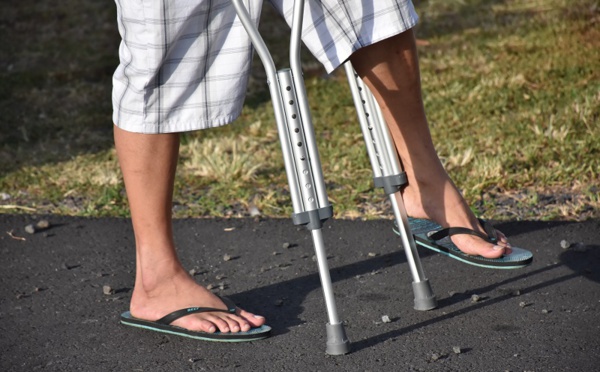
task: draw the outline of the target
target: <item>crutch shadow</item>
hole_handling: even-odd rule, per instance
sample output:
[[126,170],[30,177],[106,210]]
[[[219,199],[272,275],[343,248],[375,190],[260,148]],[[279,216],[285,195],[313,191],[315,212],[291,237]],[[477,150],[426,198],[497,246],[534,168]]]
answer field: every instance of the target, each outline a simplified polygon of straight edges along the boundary
[[[243,303],[246,308],[256,307],[261,309],[261,314],[265,316],[274,330],[274,334],[286,334],[290,328],[304,323],[300,316],[304,311],[306,297],[312,292],[321,289],[320,279],[315,266],[315,273],[297,278],[275,283],[230,296],[235,302]],[[386,254],[362,261],[330,269],[332,283],[339,282],[387,268],[407,263],[403,250],[398,251]],[[265,298],[268,303],[275,304],[275,307],[265,307]],[[420,256],[425,258],[429,253]],[[261,298],[260,302],[256,301]]]
[[[502,302],[508,300],[515,295],[511,293],[507,293],[497,297],[493,298],[480,303],[473,304],[469,307],[446,313],[437,317],[433,318],[405,327],[353,342],[352,347],[353,351],[356,351],[371,347],[392,338],[396,338],[422,328],[456,317],[465,315]],[[561,264],[556,264],[516,277],[511,278],[501,282],[472,290],[478,293],[485,293],[511,282],[517,281],[526,277],[530,277],[548,271],[553,270],[563,265]],[[526,287],[520,289],[522,294],[538,291],[544,288],[581,276],[580,273],[575,272],[554,278],[554,279]],[[449,305],[454,302],[450,299],[440,301],[440,307],[444,307]]]
[[[565,250],[559,257],[560,262],[504,279],[495,283],[470,289],[469,292],[484,295],[496,290],[502,294],[478,303],[470,304],[467,308],[446,312],[439,316],[402,328],[380,334],[353,342],[352,347],[354,351],[372,347],[389,339],[398,337],[443,321],[468,314],[513,298],[514,293],[500,289],[510,287],[510,283],[531,281],[534,277],[564,267],[570,268],[569,273],[525,287],[519,287],[520,295],[532,293],[581,276],[600,284],[600,271],[591,268],[600,266],[600,245],[587,245],[582,248]],[[266,316],[274,330],[274,335],[290,332],[290,328],[305,323],[301,316],[306,304],[306,299],[311,292],[320,290],[321,286],[318,273],[312,274],[268,285],[231,296],[235,301],[261,309],[261,314]],[[362,275],[366,275],[376,271],[403,265],[407,263],[403,249],[394,252],[353,263],[336,267],[330,269],[332,282],[342,282]],[[468,294],[458,294],[438,300],[437,310],[451,307],[470,298]],[[278,307],[265,307],[265,299],[273,301],[282,300]],[[530,226],[525,231],[535,230],[547,227],[547,222]],[[421,248],[420,257],[424,258],[437,254]],[[319,306],[325,306],[320,301]]]
[[[557,269],[564,266],[568,267],[573,272],[520,289],[521,294],[531,293],[579,277],[583,277],[600,284],[600,271],[596,269],[600,263],[600,245],[587,245],[577,248],[567,250],[560,255],[560,262],[531,272],[527,272],[519,276],[510,278],[500,282],[471,290],[475,293],[486,293],[505,286],[509,283],[519,281],[526,278],[531,278],[537,275]],[[427,326],[452,318],[470,313],[499,303],[507,300],[515,295],[512,293],[506,293],[500,296],[481,303],[476,303],[466,308],[447,313],[437,317],[399,329],[377,335],[373,337],[353,342],[353,351],[368,348],[392,338],[398,337]],[[439,301],[439,307],[445,307],[464,300],[452,297]]]

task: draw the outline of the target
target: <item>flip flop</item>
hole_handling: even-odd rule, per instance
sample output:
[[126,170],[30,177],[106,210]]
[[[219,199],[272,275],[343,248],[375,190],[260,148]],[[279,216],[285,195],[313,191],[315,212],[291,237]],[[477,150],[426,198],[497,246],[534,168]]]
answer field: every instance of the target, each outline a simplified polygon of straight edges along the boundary
[[217,309],[213,308],[197,307],[187,308],[175,311],[158,320],[154,321],[143,320],[133,317],[129,311],[122,313],[120,318],[120,322],[125,325],[141,328],[153,331],[159,332],[207,341],[224,342],[241,342],[258,340],[266,338],[270,335],[271,327],[264,325],[260,327],[253,328],[248,331],[235,333],[231,332],[224,333],[220,332],[210,333],[199,331],[194,331],[171,325],[172,322],[184,316],[196,313],[211,312],[223,312],[235,314],[236,310],[235,304],[229,299],[225,297],[220,297],[228,308],[227,310]]
[[[423,247],[453,258],[465,263],[480,267],[496,269],[513,269],[522,268],[530,264],[533,259],[533,255],[530,251],[516,247],[511,247],[512,253],[496,259],[488,258],[476,255],[469,255],[459,250],[450,240],[450,236],[460,234],[468,234],[477,236],[491,243],[497,242],[496,231],[487,221],[479,220],[487,235],[478,232],[467,228],[443,228],[435,222],[425,219],[409,218],[409,225],[415,239],[416,244]],[[394,223],[394,233],[400,234],[396,221]]]

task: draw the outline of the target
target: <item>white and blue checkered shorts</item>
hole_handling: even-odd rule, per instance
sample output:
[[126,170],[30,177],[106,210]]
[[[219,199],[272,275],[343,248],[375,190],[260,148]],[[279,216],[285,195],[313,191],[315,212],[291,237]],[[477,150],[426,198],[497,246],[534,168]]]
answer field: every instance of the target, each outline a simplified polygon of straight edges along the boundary
[[[252,54],[250,41],[229,0],[116,0],[119,30],[122,40],[119,50],[120,63],[113,76],[113,119],[115,124],[124,130],[141,133],[158,133],[181,132],[220,126],[231,122],[241,113],[247,85]],[[356,50],[410,29],[418,22],[411,0],[308,0],[305,7],[303,42],[329,73],[350,57]],[[291,23],[293,0],[267,0]],[[261,0],[247,0],[246,5],[251,16],[258,25],[262,6]]]

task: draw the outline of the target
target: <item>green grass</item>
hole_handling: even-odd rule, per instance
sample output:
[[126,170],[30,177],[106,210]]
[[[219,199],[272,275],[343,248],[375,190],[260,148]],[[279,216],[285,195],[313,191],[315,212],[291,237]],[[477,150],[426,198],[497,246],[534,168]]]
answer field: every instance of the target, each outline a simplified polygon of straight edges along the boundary
[[[433,135],[440,157],[475,211],[488,219],[551,219],[580,220],[600,216],[600,161],[600,7],[598,1],[576,0],[501,1],[497,0],[433,0],[416,2],[421,19],[417,32],[425,103]],[[30,0],[8,1],[0,17],[0,213],[52,213],[88,216],[128,216],[127,202],[112,142],[110,94],[112,72],[116,66],[118,42],[114,5],[98,0],[80,2],[68,0],[52,6]],[[254,67],[247,104],[240,119],[227,127],[184,135],[177,178],[174,210],[175,216],[245,216],[254,205],[266,216],[289,217],[291,208],[278,137],[261,67],[257,62]],[[345,77],[341,71],[327,78],[311,58],[305,54],[306,83],[329,195],[337,218],[388,217],[392,214],[381,191],[373,189],[370,167]],[[285,64],[287,31],[267,12],[262,27],[279,65]]]

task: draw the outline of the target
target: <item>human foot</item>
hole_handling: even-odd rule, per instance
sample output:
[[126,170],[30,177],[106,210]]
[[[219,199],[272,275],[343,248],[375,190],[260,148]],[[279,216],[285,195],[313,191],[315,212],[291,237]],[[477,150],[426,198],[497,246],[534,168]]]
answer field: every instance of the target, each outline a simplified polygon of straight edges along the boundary
[[130,314],[137,319],[155,321],[177,310],[202,307],[219,309],[224,311],[212,311],[197,313],[192,313],[175,320],[170,324],[187,330],[211,333],[219,332],[224,333],[231,333],[246,332],[254,328],[260,327],[265,324],[265,318],[237,308],[235,313],[225,312],[228,308],[222,299],[198,284],[186,273],[186,272],[182,270],[165,280],[161,280],[160,284],[150,287],[136,282],[130,306]]
[[[413,179],[411,183],[409,174],[409,184],[402,192],[403,200],[409,216],[422,219],[427,219],[435,222],[444,228],[465,228],[486,236],[490,236],[470,209],[464,199],[450,179],[446,176],[440,177],[436,183]],[[490,258],[499,258],[512,252],[511,246],[502,232],[497,231],[497,242],[490,242],[476,236],[467,234],[458,234],[450,237],[455,246],[465,254]]]

